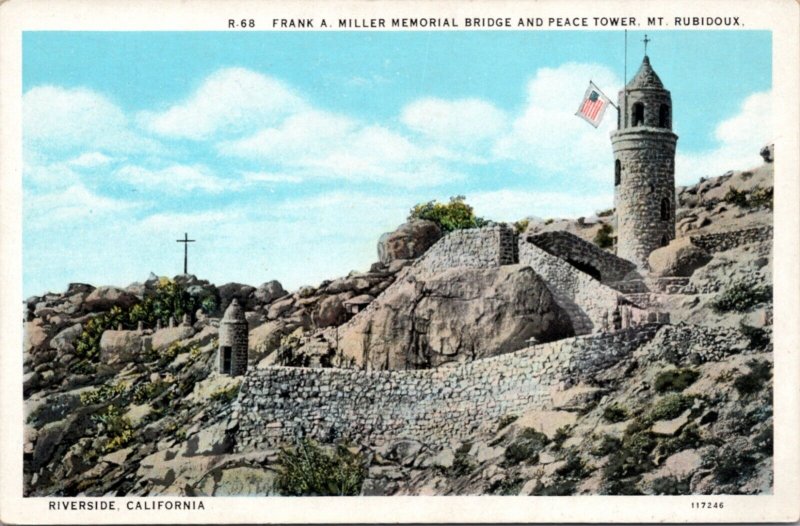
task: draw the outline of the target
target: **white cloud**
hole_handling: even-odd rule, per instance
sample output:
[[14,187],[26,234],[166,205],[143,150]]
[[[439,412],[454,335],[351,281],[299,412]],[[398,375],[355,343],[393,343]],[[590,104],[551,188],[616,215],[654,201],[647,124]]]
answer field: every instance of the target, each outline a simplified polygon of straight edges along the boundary
[[616,125],[616,110],[609,106],[601,126],[596,129],[574,115],[582,99],[589,80],[594,81],[612,100],[616,98],[616,90],[622,83],[612,71],[602,65],[569,63],[555,68],[540,68],[527,87],[527,102],[520,115],[512,124],[510,131],[498,140],[495,149],[497,157],[537,168],[550,177],[566,177],[578,181],[592,179],[596,181],[611,180],[611,148],[609,134]]
[[474,193],[467,196],[467,200],[474,208],[476,215],[498,221],[513,222],[530,216],[539,217],[571,217],[590,216],[595,211],[613,207],[613,193],[593,195],[583,195],[561,192],[540,192],[536,191],[503,189],[502,190]]
[[24,201],[24,221],[26,225],[34,229],[55,228],[62,223],[74,223],[78,221],[96,219],[137,207],[138,203],[130,202],[99,195],[88,189],[79,182],[61,191],[41,194],[26,195]]
[[99,152],[88,152],[81,155],[66,162],[68,165],[80,168],[94,168],[106,165],[114,161],[114,159]]
[[402,110],[400,120],[411,129],[436,142],[466,146],[474,146],[478,143],[495,138],[506,126],[506,115],[491,103],[478,99],[447,100],[436,98],[425,98],[413,102]]
[[239,222],[243,219],[240,213],[236,213],[230,210],[213,210],[209,211],[182,213],[157,213],[149,216],[141,220],[139,224],[143,229],[160,232],[171,231],[180,231],[191,230],[201,228],[212,228],[224,223]]
[[130,128],[128,119],[122,110],[106,97],[89,89],[81,88],[65,88],[53,86],[39,86],[31,89],[23,95],[23,135],[26,146],[49,151],[66,150],[78,148],[124,152],[147,150],[157,150],[157,144],[133,132]]
[[676,158],[676,181],[680,184],[692,184],[697,182],[700,177],[718,176],[731,169],[741,170],[753,167],[761,163],[760,149],[772,139],[774,131],[772,117],[772,92],[759,92],[751,95],[744,100],[738,113],[722,122],[716,127],[714,135],[718,143],[717,147],[711,150],[697,153],[682,153],[679,146]]
[[245,172],[241,174],[245,183],[278,183],[297,184],[301,183],[305,180],[300,176],[281,173],[259,172]]
[[302,98],[280,80],[242,68],[226,68],[218,71],[207,77],[194,93],[185,100],[160,112],[142,112],[138,118],[140,124],[150,131],[164,136],[193,139],[206,139],[217,133],[239,133],[250,130],[257,126],[270,125],[290,114],[302,110],[306,105]]
[[445,166],[442,161],[449,157],[441,148],[419,146],[401,134],[382,126],[365,124],[341,115],[322,111],[305,111],[292,116],[276,127],[264,129],[246,138],[220,143],[219,150],[221,154],[275,164],[290,175],[305,178],[322,178],[355,181],[374,181],[409,187],[434,185],[464,177]]
[[200,165],[179,165],[175,164],[161,169],[150,169],[139,166],[125,166],[115,172],[115,177],[131,185],[157,189],[167,193],[173,194],[186,191],[199,190],[214,193],[235,189],[237,185],[228,181],[224,181],[213,175],[209,169]]

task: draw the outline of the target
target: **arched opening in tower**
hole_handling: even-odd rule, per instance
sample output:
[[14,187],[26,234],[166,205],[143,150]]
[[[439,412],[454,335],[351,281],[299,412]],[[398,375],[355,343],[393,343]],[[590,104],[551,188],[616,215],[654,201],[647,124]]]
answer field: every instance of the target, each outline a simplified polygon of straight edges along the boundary
[[661,241],[660,246],[662,247],[667,246],[668,242],[667,236],[665,235],[663,235],[661,239]]
[[633,115],[632,116],[632,124],[634,127],[638,126],[642,126],[644,123],[644,112],[645,108],[643,103],[637,101],[632,108]]
[[227,374],[231,374],[232,362],[232,348],[229,346],[223,346],[222,349],[223,356],[222,357],[222,373]]
[[620,160],[616,160],[615,163],[615,186],[620,185],[621,181],[621,164]]
[[589,264],[584,262],[576,261],[570,258],[567,258],[566,261],[576,269],[589,275],[593,278],[599,281],[602,279],[601,272],[593,266]]
[[667,220],[669,219],[670,211],[669,200],[665,197],[666,198],[662,198],[660,211],[661,213],[661,220]]
[[661,104],[659,110],[659,127],[666,128],[670,128],[670,123],[669,106],[666,104]]

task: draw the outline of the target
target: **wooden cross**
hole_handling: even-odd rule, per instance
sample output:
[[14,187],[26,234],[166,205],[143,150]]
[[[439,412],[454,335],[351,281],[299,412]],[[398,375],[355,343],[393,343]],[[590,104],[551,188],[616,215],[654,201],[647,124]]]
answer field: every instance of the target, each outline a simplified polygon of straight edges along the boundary
[[647,34],[645,34],[643,39],[644,45],[644,52],[646,56],[647,54],[647,44],[652,40],[647,37]]
[[184,268],[183,273],[184,275],[188,274],[188,243],[196,241],[188,239],[188,233],[184,233],[184,239],[175,240],[180,243],[184,243]]

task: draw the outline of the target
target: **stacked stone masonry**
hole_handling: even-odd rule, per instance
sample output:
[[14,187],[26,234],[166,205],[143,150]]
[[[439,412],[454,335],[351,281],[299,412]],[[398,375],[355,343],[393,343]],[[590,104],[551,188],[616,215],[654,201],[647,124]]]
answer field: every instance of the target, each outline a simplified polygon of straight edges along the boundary
[[601,249],[594,244],[586,241],[571,233],[564,231],[557,231],[528,236],[527,241],[551,254],[566,260],[577,268],[591,274],[604,283],[622,281],[632,272],[636,271],[636,265]]
[[487,268],[514,263],[518,262],[517,243],[517,234],[512,228],[503,224],[480,228],[457,230],[450,233],[435,244],[414,264],[416,268],[433,272],[456,267]]
[[[575,334],[587,334],[592,332],[609,331],[615,329],[613,318],[614,311],[627,302],[617,291],[605,285],[563,260],[522,239],[519,245],[520,263],[531,267],[542,277],[559,305],[566,311],[573,323]],[[624,312],[620,312],[620,317],[625,319],[630,324],[640,323],[646,321],[648,314],[632,305],[625,305]],[[625,321],[620,320],[624,327]]]
[[373,445],[404,438],[421,440],[433,446],[444,446],[472,437],[477,432],[491,430],[502,416],[552,408],[552,392],[590,379],[599,372],[614,364],[654,337],[659,326],[647,325],[614,333],[571,338],[534,346],[509,354],[475,361],[455,367],[408,371],[363,371],[344,369],[273,367],[248,372],[231,412],[237,421],[236,448],[238,452],[246,452],[275,446],[305,436],[324,441],[346,440]]
[[689,238],[692,244],[711,253],[719,252],[729,250],[742,245],[759,242],[772,241],[773,237],[773,226],[762,226],[762,227],[690,236]]

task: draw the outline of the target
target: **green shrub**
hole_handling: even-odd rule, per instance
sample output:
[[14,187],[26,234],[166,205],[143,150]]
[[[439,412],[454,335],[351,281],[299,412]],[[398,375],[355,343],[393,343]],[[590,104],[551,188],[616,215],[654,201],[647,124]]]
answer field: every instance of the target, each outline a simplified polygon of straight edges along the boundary
[[740,191],[731,186],[723,198],[727,203],[748,209],[760,208],[764,207],[769,209],[773,208],[774,189],[771,187],[763,188],[759,186],[755,186],[749,192],[745,191]]
[[525,463],[534,463],[538,461],[539,452],[546,446],[549,441],[547,437],[542,433],[538,432],[533,429],[527,428],[520,433],[514,442],[513,442],[506,448],[504,465],[510,466]]
[[519,418],[518,415],[504,415],[498,422],[497,428],[497,432],[498,432],[507,427]]
[[351,452],[344,444],[338,444],[331,450],[325,449],[311,439],[302,439],[293,448],[282,448],[278,461],[279,467],[276,486],[280,494],[290,496],[355,496],[359,494],[366,474],[365,460],[361,454]]
[[610,208],[597,212],[597,216],[600,217],[606,217],[611,216],[614,212],[614,208]]
[[449,203],[445,204],[434,201],[418,204],[412,208],[407,219],[424,219],[432,221],[438,224],[444,232],[450,232],[456,230],[474,228],[484,226],[486,221],[479,217],[475,216],[473,209],[470,205],[466,204],[464,196],[459,195],[450,198]]
[[678,436],[674,436],[659,440],[656,450],[657,457],[665,458],[673,454],[686,449],[696,449],[703,445],[703,441],[700,435],[699,428],[695,422],[686,426]]
[[555,479],[551,484],[537,487],[535,491],[535,495],[548,496],[565,496],[574,494],[578,484],[588,473],[586,466],[575,451],[570,451],[565,458],[565,463],[555,470]]
[[622,422],[628,419],[629,417],[627,409],[624,407],[615,403],[608,406],[604,409],[602,415],[605,420],[611,423],[617,423]]
[[165,391],[171,384],[167,382],[159,380],[160,381],[143,383],[137,386],[136,387],[133,392],[133,402],[138,405],[146,403],[152,400]]
[[761,303],[771,301],[772,297],[772,287],[768,285],[760,286],[753,283],[743,282],[738,282],[727,289],[710,303],[712,310],[717,313],[736,312],[746,312],[751,308]]
[[648,414],[648,418],[653,421],[662,420],[670,420],[678,417],[687,409],[691,408],[694,402],[694,398],[690,396],[686,396],[676,393],[672,393],[664,396],[654,403]]
[[732,483],[749,476],[753,472],[756,461],[749,452],[735,449],[731,447],[724,447],[711,453],[710,458],[703,460],[714,467],[714,477],[717,482],[724,484]]
[[451,468],[449,474],[454,477],[466,476],[474,470],[475,466],[469,456],[469,452],[472,446],[472,442],[465,442],[458,447],[454,453],[454,460]]
[[524,233],[527,229],[530,223],[531,222],[527,219],[516,221],[513,225],[517,233],[520,234]]
[[602,457],[610,454],[618,450],[622,446],[622,441],[618,438],[608,435],[604,435],[596,445],[591,450],[591,454],[597,457]]
[[748,373],[737,377],[734,381],[734,387],[741,396],[748,396],[756,393],[761,390],[766,382],[771,379],[772,375],[771,370],[772,366],[768,361],[749,360],[746,365],[751,369]]
[[753,444],[758,452],[767,456],[773,456],[773,447],[774,433],[773,426],[769,425],[756,435],[753,440]]
[[120,383],[108,384],[104,384],[97,388],[82,392],[80,395],[80,399],[81,405],[86,406],[107,402],[120,395],[127,389],[127,385],[121,382]]
[[106,453],[114,451],[124,446],[131,441],[134,435],[133,429],[129,420],[121,415],[118,407],[114,405],[107,406],[106,412],[91,416],[91,419],[94,423],[102,426],[104,432],[109,438],[104,447]]
[[594,238],[594,243],[599,247],[604,249],[612,247],[614,243],[614,237],[612,236],[613,230],[612,226],[607,224],[603,224],[597,232]]
[[494,488],[492,488],[491,492],[498,495],[509,496],[518,495],[523,485],[524,481],[518,477],[509,477],[504,479]]
[[749,339],[749,348],[755,350],[764,350],[770,342],[769,336],[766,330],[748,325],[743,322],[740,322],[739,329],[742,334]]
[[553,223],[554,223],[554,219],[550,218],[548,218],[548,219],[544,221],[544,225],[549,225]]
[[556,430],[553,438],[554,450],[560,450],[564,443],[570,436],[570,430],[569,426],[562,426]]
[[656,478],[652,484],[653,493],[656,495],[686,495],[690,494],[690,479],[687,478],[680,480],[673,476]]
[[601,494],[608,495],[643,495],[642,491],[638,488],[638,484],[641,479],[641,475],[638,475],[621,479],[606,480],[601,487]]
[[664,393],[670,391],[680,392],[696,381],[699,376],[697,371],[686,368],[661,372],[656,377],[654,383],[655,390],[659,393]]
[[238,393],[239,389],[239,385],[237,384],[227,387],[222,387],[217,389],[211,393],[209,397],[211,401],[221,401],[227,403],[233,401],[236,397]]

